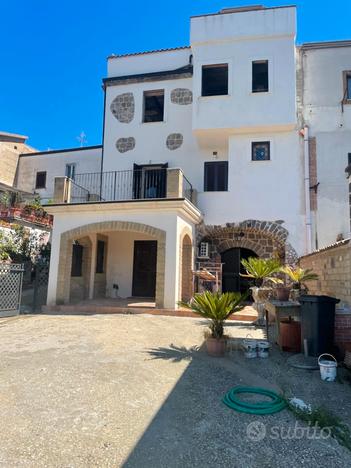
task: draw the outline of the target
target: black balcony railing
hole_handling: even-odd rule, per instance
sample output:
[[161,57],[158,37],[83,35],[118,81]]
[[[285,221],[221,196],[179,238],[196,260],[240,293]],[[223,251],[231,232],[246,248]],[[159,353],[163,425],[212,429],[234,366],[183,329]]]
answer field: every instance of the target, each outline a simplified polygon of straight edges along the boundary
[[[113,201],[151,199],[161,199],[174,197],[174,190],[171,196],[167,191],[169,171],[169,169],[163,168],[146,168],[144,169],[90,173],[76,174],[74,178],[71,182],[71,191],[70,202],[77,203],[96,201]],[[179,176],[181,179],[182,192],[177,195],[193,202],[193,189],[191,184],[179,169]]]

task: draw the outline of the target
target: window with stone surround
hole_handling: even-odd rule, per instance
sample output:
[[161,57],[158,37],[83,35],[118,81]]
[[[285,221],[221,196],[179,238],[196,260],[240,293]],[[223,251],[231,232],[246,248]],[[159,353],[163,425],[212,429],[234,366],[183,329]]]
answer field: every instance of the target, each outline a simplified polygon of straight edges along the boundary
[[46,171],[41,171],[36,173],[36,178],[35,189],[42,189],[46,188],[46,175],[47,175]]
[[204,191],[228,191],[228,161],[212,161],[210,162],[205,162],[204,169]]
[[151,91],[144,91],[143,102],[143,123],[154,122],[162,122],[164,119],[164,90],[153,90]]
[[270,143],[269,141],[265,141],[263,142],[252,142],[252,161],[265,161],[270,160]]
[[228,66],[227,62],[222,64],[206,65],[202,66],[202,96],[209,96],[228,95]]
[[351,70],[347,71],[344,71],[343,74],[343,102],[347,104],[351,104]]
[[269,92],[268,73],[268,60],[262,60],[258,61],[252,61],[252,93]]

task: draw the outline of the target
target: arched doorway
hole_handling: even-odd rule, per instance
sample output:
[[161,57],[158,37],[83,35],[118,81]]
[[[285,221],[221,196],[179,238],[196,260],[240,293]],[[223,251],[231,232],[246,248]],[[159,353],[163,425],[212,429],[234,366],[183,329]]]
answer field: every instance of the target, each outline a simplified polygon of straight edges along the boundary
[[190,238],[187,233],[182,240],[181,253],[181,301],[189,301],[193,295],[192,286],[192,243]]
[[245,269],[241,264],[241,259],[246,259],[250,257],[257,257],[256,253],[249,249],[243,248],[231,248],[221,253],[221,262],[223,263],[222,278],[222,292],[239,292],[243,293],[250,287],[249,280],[240,276],[240,273],[245,273]]

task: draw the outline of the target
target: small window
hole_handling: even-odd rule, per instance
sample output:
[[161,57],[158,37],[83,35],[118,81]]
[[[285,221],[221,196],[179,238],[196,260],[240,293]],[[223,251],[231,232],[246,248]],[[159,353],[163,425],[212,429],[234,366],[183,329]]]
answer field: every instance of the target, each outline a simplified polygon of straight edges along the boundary
[[36,183],[35,188],[38,189],[42,189],[46,187],[46,172],[37,172],[36,175]]
[[264,92],[268,92],[269,88],[268,81],[268,60],[264,60],[260,61],[252,61],[252,93]]
[[96,269],[96,273],[104,273],[104,269],[105,249],[105,242],[103,241],[98,240],[97,243],[97,252]]
[[228,95],[228,64],[217,64],[215,65],[208,65],[202,66],[202,96],[207,96]]
[[144,109],[143,122],[160,122],[164,120],[164,90],[157,90],[153,91],[144,91]]
[[83,255],[83,246],[82,246],[78,244],[74,244],[73,246],[72,253],[72,257],[71,276],[74,277],[81,277],[82,275]]
[[75,176],[75,171],[76,165],[73,163],[69,164],[66,164],[65,175],[67,177],[73,180],[74,180]]
[[204,168],[204,191],[227,191],[228,187],[228,161],[217,161],[215,162],[206,162]]
[[344,86],[343,95],[343,101],[349,103],[351,103],[351,71],[344,71],[343,74],[343,82]]
[[270,160],[270,142],[253,142],[252,145],[252,161],[263,161]]
[[206,242],[201,242],[199,246],[199,252],[198,257],[201,258],[209,258],[209,244]]

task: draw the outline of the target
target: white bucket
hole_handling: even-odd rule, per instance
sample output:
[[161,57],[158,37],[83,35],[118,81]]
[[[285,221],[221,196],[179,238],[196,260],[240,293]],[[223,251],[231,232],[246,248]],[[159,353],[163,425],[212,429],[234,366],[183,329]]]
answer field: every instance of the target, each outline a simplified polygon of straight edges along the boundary
[[258,342],[258,357],[263,358],[268,358],[269,356],[269,349],[270,345],[268,341],[264,341],[264,340]]
[[243,345],[245,357],[250,359],[252,358],[256,358],[257,356],[257,342],[256,340],[252,338],[247,338],[252,335],[247,335],[246,339],[243,340]]
[[[320,372],[321,378],[324,381],[334,381],[336,377],[336,374],[337,362],[333,355],[327,354],[321,354],[318,359],[318,363],[320,368]],[[327,360],[321,360],[322,356],[328,356],[333,358],[333,361]]]

